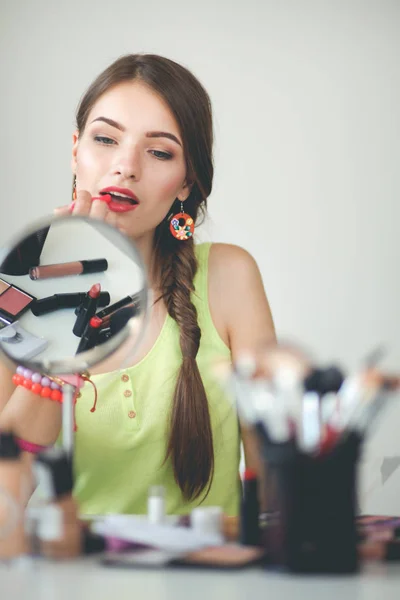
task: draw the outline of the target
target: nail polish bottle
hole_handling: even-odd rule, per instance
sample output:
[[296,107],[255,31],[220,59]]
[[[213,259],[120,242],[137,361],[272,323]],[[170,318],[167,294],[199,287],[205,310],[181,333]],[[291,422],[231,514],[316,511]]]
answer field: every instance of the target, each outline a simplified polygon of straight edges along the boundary
[[148,500],[148,519],[150,523],[155,525],[159,525],[163,523],[165,518],[165,488],[162,486],[152,486],[149,491]]
[[79,556],[82,551],[82,527],[78,517],[78,507],[72,495],[73,484],[72,463],[71,459],[61,448],[51,448],[37,455],[34,465],[34,473],[41,488],[42,493],[47,504],[41,509],[37,532],[39,543],[40,553],[50,558],[73,558]]
[[25,532],[25,503],[27,499],[27,487],[28,483],[24,466],[22,460],[21,451],[13,434],[2,431],[0,435],[0,560],[10,560],[26,554],[28,550],[28,544]]

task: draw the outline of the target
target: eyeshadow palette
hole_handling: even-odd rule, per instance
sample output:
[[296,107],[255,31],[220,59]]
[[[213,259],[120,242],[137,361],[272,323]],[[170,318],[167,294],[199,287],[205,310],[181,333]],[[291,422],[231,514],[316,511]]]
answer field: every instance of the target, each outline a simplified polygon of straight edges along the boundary
[[[8,283],[4,280],[0,278],[0,320],[4,321],[13,322],[21,317],[21,316],[30,306],[36,298],[25,292],[16,286]],[[5,326],[0,321],[0,329]]]

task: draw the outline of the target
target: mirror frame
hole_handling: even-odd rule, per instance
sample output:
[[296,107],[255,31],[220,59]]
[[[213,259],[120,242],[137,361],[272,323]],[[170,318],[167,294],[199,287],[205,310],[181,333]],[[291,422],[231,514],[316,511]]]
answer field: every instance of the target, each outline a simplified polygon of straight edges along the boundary
[[[111,242],[118,237],[119,247],[126,255],[136,262],[143,275],[143,282],[141,302],[143,302],[143,313],[139,318],[143,320],[134,349],[130,348],[129,353],[133,355],[140,345],[148,324],[150,311],[150,299],[151,295],[149,289],[147,271],[139,252],[132,241],[115,227],[101,220],[80,216],[48,216],[36,221],[28,226],[21,232],[13,236],[5,247],[6,253],[1,257],[0,270],[0,275],[5,275],[1,270],[3,263],[11,252],[29,236],[41,229],[48,227],[55,223],[78,219],[87,223],[98,229],[109,233],[108,238]],[[16,360],[4,350],[4,345],[0,343],[0,359],[13,366],[20,365],[33,371],[48,375],[67,375],[87,373],[89,369],[114,354],[130,336],[136,328],[136,317],[132,317],[126,324],[123,329],[108,340],[100,345],[69,358],[53,360]]]

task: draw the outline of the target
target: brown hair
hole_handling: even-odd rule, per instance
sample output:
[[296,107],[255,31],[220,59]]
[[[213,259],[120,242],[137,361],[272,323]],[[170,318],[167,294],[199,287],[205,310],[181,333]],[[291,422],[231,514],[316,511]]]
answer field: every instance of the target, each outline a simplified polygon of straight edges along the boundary
[[[160,283],[161,297],[165,303],[169,314],[178,324],[180,331],[180,344],[183,359],[178,376],[171,410],[169,439],[167,444],[165,460],[171,458],[175,479],[186,500],[197,499],[206,488],[208,493],[214,473],[214,454],[211,424],[207,398],[196,360],[201,338],[196,309],[191,300],[191,295],[194,291],[193,281],[197,268],[193,239],[182,241],[176,240],[169,231],[169,221],[173,213],[180,212],[180,204],[177,200],[167,217],[156,227],[154,253],[155,276]],[[156,55],[137,54],[120,57],[96,78],[80,102],[77,113],[77,127],[79,132],[83,132],[90,111],[99,97],[115,85],[127,81],[138,80],[147,85],[167,103],[175,118],[181,133],[186,163],[186,178],[191,184],[190,194],[185,203],[185,210],[196,222],[198,215],[205,213],[207,198],[211,192],[213,175],[212,147],[213,141],[211,103],[207,93],[199,82],[187,69],[171,60]]]

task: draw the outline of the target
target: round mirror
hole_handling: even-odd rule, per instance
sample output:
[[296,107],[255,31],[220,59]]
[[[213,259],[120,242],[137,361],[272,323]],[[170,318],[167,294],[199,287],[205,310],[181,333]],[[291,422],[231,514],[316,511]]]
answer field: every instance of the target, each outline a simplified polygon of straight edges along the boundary
[[136,248],[126,236],[105,222],[81,217],[49,218],[26,231],[7,246],[8,251],[0,266],[0,349],[9,360],[37,372],[53,375],[81,374],[111,355],[125,342],[130,356],[138,346],[144,331],[148,309],[148,289],[144,265]]

